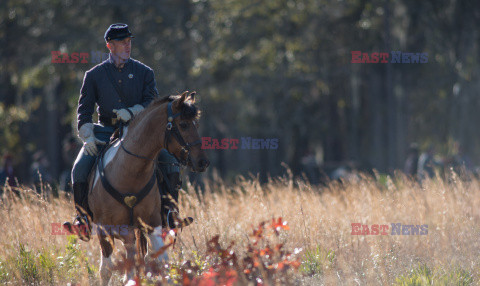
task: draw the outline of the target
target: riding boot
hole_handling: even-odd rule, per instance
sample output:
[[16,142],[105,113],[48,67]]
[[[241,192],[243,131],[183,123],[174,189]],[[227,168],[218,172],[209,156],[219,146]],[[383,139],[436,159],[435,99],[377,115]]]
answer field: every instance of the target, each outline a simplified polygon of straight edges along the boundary
[[179,190],[181,187],[180,175],[179,172],[172,172],[166,174],[166,179],[164,175],[163,185],[162,200],[162,217],[163,227],[168,227],[172,229],[185,227],[189,225],[194,221],[192,217],[183,218],[183,219],[179,216],[178,207],[178,202]]
[[89,219],[93,219],[93,215],[89,207],[88,202],[88,183],[73,183],[73,190],[75,207],[77,214],[73,222],[74,223],[66,222],[63,224],[64,228],[71,233],[77,234],[81,240],[88,241],[90,240],[91,228],[89,221]]

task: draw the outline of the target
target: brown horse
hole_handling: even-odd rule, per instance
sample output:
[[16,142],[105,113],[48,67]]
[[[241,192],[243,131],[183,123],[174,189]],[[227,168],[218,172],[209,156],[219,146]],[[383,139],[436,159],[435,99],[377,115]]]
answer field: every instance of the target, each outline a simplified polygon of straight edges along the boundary
[[[142,188],[150,183],[155,170],[154,162],[162,148],[165,148],[183,162],[189,165],[194,171],[203,172],[210,164],[202,147],[196,124],[200,114],[195,105],[195,93],[184,92],[182,95],[165,97],[155,100],[144,110],[135,117],[128,127],[125,127],[122,138],[107,150],[99,163],[103,163],[104,169],[104,176],[115,190],[123,195],[126,205],[121,203],[107,192],[101,179],[98,167],[92,174],[89,181],[91,188],[88,201],[93,214],[93,222],[100,226],[108,226],[112,228],[97,233],[100,242],[102,255],[101,259],[100,272],[103,285],[107,285],[111,277],[112,271],[111,255],[113,251],[114,239],[120,239],[126,249],[127,259],[133,259],[137,251],[135,247],[137,240],[145,242],[146,240],[138,230],[141,226],[140,220],[154,228],[147,233],[148,239],[147,257],[162,247],[163,242],[160,236],[161,230],[161,200],[156,180],[148,194],[138,201],[134,198],[124,194],[134,195],[138,194]],[[125,282],[134,276],[133,270],[127,270],[124,277]],[[136,204],[133,210],[128,208],[129,203]],[[160,257],[156,259],[163,260],[167,257]]]

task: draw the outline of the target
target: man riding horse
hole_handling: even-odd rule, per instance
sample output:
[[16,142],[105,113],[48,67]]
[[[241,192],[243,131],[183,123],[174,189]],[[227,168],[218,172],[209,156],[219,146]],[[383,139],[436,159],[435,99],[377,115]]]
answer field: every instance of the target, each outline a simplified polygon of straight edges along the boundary
[[[106,45],[110,52],[110,58],[86,72],[80,94],[78,109],[78,135],[83,142],[83,146],[78,155],[73,167],[72,176],[74,199],[77,215],[73,223],[67,222],[63,226],[72,233],[79,233],[82,240],[89,241],[91,226],[89,220],[93,216],[88,204],[88,177],[98,154],[100,145],[104,145],[109,142],[110,138],[121,122],[126,123],[148,106],[153,99],[158,96],[153,70],[141,62],[130,58],[132,34],[126,24],[113,24],[106,30],[105,37]],[[162,224],[171,228],[187,226],[194,220],[190,217],[183,219],[179,218],[177,205],[178,199],[178,192],[180,187],[179,164],[175,157],[163,149],[158,158],[158,162],[162,175],[163,183],[160,189],[162,200]],[[93,124],[92,119],[96,103],[98,106],[97,111],[100,124]]]

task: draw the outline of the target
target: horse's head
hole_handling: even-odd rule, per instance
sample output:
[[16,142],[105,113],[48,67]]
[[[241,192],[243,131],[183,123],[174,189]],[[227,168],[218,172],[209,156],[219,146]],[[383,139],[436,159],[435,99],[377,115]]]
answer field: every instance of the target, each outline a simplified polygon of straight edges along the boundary
[[201,139],[198,133],[198,120],[200,116],[200,112],[195,105],[195,92],[189,93],[186,91],[179,96],[173,96],[171,101],[167,104],[167,123],[165,137],[164,147],[172,154],[183,164],[190,166],[195,172],[204,172],[210,163],[205,152],[201,147]]

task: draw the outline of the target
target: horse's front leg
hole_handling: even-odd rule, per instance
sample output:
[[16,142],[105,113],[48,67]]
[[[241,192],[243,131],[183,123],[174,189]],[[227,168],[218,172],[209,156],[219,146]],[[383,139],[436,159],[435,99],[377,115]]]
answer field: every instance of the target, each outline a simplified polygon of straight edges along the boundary
[[113,263],[112,262],[112,257],[111,257],[113,250],[113,238],[112,236],[110,241],[106,235],[99,234],[98,237],[100,242],[101,250],[101,258],[100,271],[101,281],[102,285],[106,286],[109,282],[112,274]]
[[[135,257],[136,253],[135,236],[134,231],[130,231],[129,230],[128,235],[124,236],[123,237],[122,241],[126,250],[126,260],[132,262],[131,266],[135,265]],[[125,274],[123,279],[123,283],[126,283],[134,278],[135,272],[135,267],[129,267],[131,268],[125,270]]]
[[[162,237],[162,226],[157,226],[152,233],[148,235],[148,240],[149,242],[147,252],[147,256],[146,254],[147,259],[150,259],[152,255],[156,254],[164,245],[164,243]],[[157,261],[160,263],[164,263],[168,261],[168,256],[166,250],[165,252],[157,257]]]

